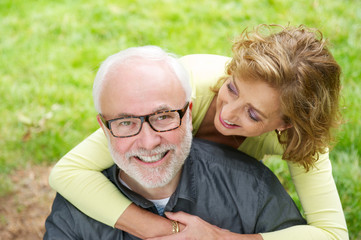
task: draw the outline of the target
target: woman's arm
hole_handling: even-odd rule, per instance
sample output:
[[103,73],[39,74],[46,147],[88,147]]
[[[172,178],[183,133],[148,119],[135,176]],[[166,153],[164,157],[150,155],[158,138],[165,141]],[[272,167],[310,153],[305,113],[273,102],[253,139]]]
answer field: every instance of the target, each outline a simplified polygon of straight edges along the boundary
[[99,129],[64,156],[54,167],[50,173],[49,180],[50,185],[64,197],[84,213],[89,216],[112,227],[114,226],[120,229],[142,238],[168,235],[172,233],[172,225],[170,220],[151,213],[137,207],[121,194],[119,190],[100,172],[109,167],[114,163],[109,152],[106,138],[102,130]]
[[[173,234],[172,229],[173,229],[171,221],[168,219],[152,213],[146,210],[139,207],[132,203],[123,213],[119,218],[115,225],[115,227],[129,233],[142,239],[146,238],[164,236],[168,235]],[[184,229],[183,224],[179,223],[180,232]]]
[[68,153],[55,165],[50,174],[48,184],[79,209],[89,216],[112,227],[122,212],[128,207],[131,202],[119,194],[119,190],[100,172],[114,164],[109,152],[106,139],[102,129],[99,129],[83,141]]

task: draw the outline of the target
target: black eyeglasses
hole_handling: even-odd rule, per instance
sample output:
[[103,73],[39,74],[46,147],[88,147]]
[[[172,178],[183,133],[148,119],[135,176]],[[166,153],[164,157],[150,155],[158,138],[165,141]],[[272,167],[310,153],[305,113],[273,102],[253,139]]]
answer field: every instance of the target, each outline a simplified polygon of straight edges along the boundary
[[99,114],[100,118],[105,126],[108,128],[113,136],[119,138],[124,138],[133,136],[137,135],[141,131],[143,123],[147,122],[154,131],[159,132],[165,132],[177,129],[181,124],[182,119],[186,112],[189,105],[188,101],[183,108],[178,110],[171,110],[156,112],[152,114],[141,116],[128,116],[114,119],[106,121],[101,114]]

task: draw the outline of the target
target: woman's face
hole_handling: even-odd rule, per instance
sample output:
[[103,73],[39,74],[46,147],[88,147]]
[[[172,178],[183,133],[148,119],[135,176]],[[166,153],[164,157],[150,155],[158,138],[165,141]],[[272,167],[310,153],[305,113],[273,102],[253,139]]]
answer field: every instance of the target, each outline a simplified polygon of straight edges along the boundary
[[282,118],[282,113],[280,109],[280,101],[278,91],[272,88],[265,83],[259,80],[253,80],[230,77],[222,86],[219,91],[217,98],[216,113],[214,123],[217,130],[224,135],[236,135],[248,137],[258,136],[266,132],[272,131],[276,129],[283,130],[287,128]]

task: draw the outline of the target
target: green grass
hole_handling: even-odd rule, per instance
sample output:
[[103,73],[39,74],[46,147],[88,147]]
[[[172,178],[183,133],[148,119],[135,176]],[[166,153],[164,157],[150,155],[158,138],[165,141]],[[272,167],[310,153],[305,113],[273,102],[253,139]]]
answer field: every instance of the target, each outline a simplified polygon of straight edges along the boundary
[[[230,55],[231,40],[246,27],[253,27],[261,23],[270,23],[298,25],[303,24],[321,29],[332,44],[332,51],[343,70],[343,114],[346,122],[339,134],[339,142],[331,153],[334,175],[343,205],[351,239],[361,239],[361,172],[360,168],[361,142],[361,57],[361,46],[358,42],[361,38],[361,9],[358,0],[331,0],[297,1],[265,0],[231,1],[149,0],[145,1],[117,0],[97,1],[93,0],[81,1],[61,0],[57,1],[41,0],[24,1],[20,0],[1,0],[0,5],[0,114],[1,118],[0,133],[0,195],[6,194],[11,188],[11,183],[6,176],[17,168],[23,168],[28,164],[50,164],[56,161],[86,136],[98,128],[92,102],[91,91],[93,78],[100,62],[109,55],[127,47],[152,44],[160,46],[180,56],[192,53],[209,53]],[[275,171],[280,174],[289,174],[285,165],[279,165]]]

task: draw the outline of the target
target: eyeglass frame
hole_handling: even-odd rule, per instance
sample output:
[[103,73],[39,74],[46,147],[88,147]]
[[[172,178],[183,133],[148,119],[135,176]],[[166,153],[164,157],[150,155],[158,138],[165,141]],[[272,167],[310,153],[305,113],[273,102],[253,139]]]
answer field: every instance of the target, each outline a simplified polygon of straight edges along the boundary
[[[111,133],[113,137],[120,138],[126,138],[138,135],[142,129],[143,123],[147,122],[152,129],[156,132],[166,132],[174,130],[180,127],[182,123],[182,119],[187,111],[187,110],[189,106],[189,102],[186,102],[185,106],[183,108],[176,110],[171,110],[159,111],[151,114],[139,116],[134,116],[132,115],[113,119],[106,121],[101,113],[98,114],[103,124],[108,128]],[[134,135],[122,136],[115,136],[111,128],[111,122],[118,120],[125,119],[127,118],[137,118],[141,120],[140,127],[137,133],[133,134]],[[180,120],[179,125],[176,127],[171,129],[165,130],[156,130],[152,125],[149,120],[150,117],[159,114],[164,113],[168,113],[171,112],[176,112],[179,114]]]

